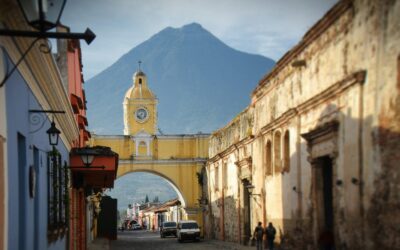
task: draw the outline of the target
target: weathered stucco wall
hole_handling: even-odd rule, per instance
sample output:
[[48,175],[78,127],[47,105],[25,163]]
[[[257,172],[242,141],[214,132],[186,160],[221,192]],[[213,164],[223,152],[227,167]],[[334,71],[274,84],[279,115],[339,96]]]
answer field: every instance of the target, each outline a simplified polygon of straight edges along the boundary
[[[217,218],[229,216],[225,211],[239,211],[242,197],[239,189],[242,181],[249,181],[254,187],[250,200],[252,230],[258,221],[275,223],[281,241],[288,246],[296,244],[307,245],[312,248],[317,246],[323,233],[330,232],[338,249],[371,249],[379,246],[388,249],[399,245],[400,238],[398,229],[400,210],[398,161],[400,149],[400,13],[400,1],[340,1],[312,28],[306,33],[301,42],[286,54],[271,72],[262,79],[253,93],[250,106],[225,127],[215,132],[210,139],[210,159],[207,166],[209,173],[210,214]],[[216,164],[220,166],[231,157],[236,164],[237,174],[229,172],[228,176],[214,174]],[[229,203],[236,208],[222,209],[214,204],[227,193],[232,193],[237,201]],[[240,232],[226,230],[218,233],[228,240],[239,241],[244,231],[240,228]],[[239,186],[228,186],[223,194],[214,188],[216,175],[220,186],[225,180],[236,182]],[[239,164],[248,156],[251,160],[251,165]],[[333,225],[329,227],[326,217],[331,218]],[[236,217],[247,216],[238,212]],[[332,206],[332,213],[325,209]],[[226,223],[225,228],[234,226]],[[325,186],[331,191],[324,191]]]

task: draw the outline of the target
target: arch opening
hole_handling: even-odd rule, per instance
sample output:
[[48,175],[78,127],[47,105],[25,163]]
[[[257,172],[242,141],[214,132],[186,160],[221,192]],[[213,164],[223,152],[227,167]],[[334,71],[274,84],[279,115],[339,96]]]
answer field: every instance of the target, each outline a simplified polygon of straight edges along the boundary
[[[153,185],[156,185],[156,190],[160,191],[160,184],[166,184],[168,188],[164,190],[171,194],[171,188],[174,192],[176,197],[168,196],[171,198],[169,199],[178,198],[180,202],[182,207],[186,207],[187,202],[182,193],[176,184],[166,176],[160,173],[155,171],[143,170],[136,170],[129,172],[122,174],[124,175],[117,176],[116,184],[118,185],[119,180],[124,179],[122,178],[127,178],[128,176],[139,175],[140,183],[143,185],[147,184],[142,182],[147,181]],[[163,201],[167,201],[166,199],[162,199]],[[147,176],[153,176],[153,178]]]

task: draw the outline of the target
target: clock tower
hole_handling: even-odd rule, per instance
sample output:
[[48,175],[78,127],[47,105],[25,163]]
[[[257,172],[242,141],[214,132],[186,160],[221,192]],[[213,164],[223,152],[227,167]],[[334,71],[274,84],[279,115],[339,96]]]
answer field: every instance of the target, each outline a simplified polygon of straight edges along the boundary
[[137,72],[133,75],[133,86],[129,88],[125,95],[123,103],[124,117],[124,135],[137,136],[154,135],[157,130],[157,105],[158,101],[156,97],[149,88],[147,82],[147,78],[145,74],[140,69],[140,61],[139,63],[139,68]]

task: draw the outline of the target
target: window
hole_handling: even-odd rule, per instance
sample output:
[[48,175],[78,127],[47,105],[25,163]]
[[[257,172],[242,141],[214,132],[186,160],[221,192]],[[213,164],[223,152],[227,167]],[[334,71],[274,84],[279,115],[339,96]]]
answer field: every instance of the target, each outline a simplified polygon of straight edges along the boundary
[[277,131],[274,136],[274,161],[275,173],[278,173],[282,171],[281,151],[281,132]]
[[283,162],[284,160],[283,169],[284,167],[283,171],[289,172],[290,170],[290,142],[289,131],[286,131],[284,137],[284,152]]
[[47,163],[48,169],[48,230],[50,231],[50,235],[54,238],[58,237],[61,230],[56,230],[66,228],[68,223],[69,205],[69,172],[66,161],[62,166],[62,158],[60,153],[55,149],[48,153]]
[[214,171],[215,183],[215,190],[218,190],[219,188],[219,169],[217,163],[214,167]]
[[266,169],[265,174],[268,175],[272,175],[272,144],[270,140],[267,141],[266,150],[266,166],[265,164]]
[[223,163],[222,168],[222,172],[223,184],[223,188],[226,189],[228,188],[228,165],[225,161],[225,163]]

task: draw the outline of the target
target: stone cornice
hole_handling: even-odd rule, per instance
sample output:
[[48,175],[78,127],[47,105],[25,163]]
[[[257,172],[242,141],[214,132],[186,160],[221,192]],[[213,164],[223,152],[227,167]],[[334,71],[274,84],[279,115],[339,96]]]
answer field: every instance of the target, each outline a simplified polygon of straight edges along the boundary
[[92,138],[93,139],[128,139],[131,137],[128,135],[99,135],[92,133],[91,132]]
[[147,160],[121,160],[120,158],[119,163],[120,165],[133,164],[142,164],[144,165],[153,164],[157,165],[158,164],[162,165],[167,164],[184,164],[201,163],[205,163],[207,162],[207,158],[191,158],[187,159],[165,159],[153,160],[155,159]]
[[265,85],[267,85],[269,81],[277,76],[284,68],[288,67],[290,62],[295,60],[296,57],[301,53],[312,43],[325,32],[331,26],[345,13],[349,10],[353,8],[353,3],[349,0],[343,0],[338,2],[335,6],[328,11],[323,18],[318,21],[304,36],[302,40],[294,47],[283,56],[276,64],[272,71],[270,72],[260,80],[258,85],[253,91],[252,95],[258,97],[264,95],[261,93]]
[[284,113],[278,118],[274,120],[260,129],[256,136],[257,137],[264,135],[270,131],[278,127],[282,126],[282,124],[286,123],[291,119],[297,115],[304,113],[310,110],[342,93],[347,89],[351,87],[356,84],[364,84],[366,76],[366,71],[359,71],[349,75],[349,76],[344,79],[334,84],[318,94],[310,98],[304,102],[299,105],[295,108],[290,109]]
[[161,140],[166,139],[193,139],[202,138],[206,138],[210,137],[210,134],[205,134],[201,133],[203,134],[185,134],[167,135],[156,135],[156,138]]
[[228,124],[221,128],[217,130],[213,131],[211,135],[214,136],[215,136],[221,133],[227,129],[228,129],[234,124],[237,122],[239,122],[242,115],[246,115],[247,111],[248,113],[250,109],[250,106],[249,106],[244,109],[231,120]]
[[340,94],[350,87],[351,87],[355,84],[364,84],[366,76],[366,70],[360,70],[362,71],[355,72],[351,74],[342,80],[334,84],[323,91],[316,95],[299,105],[296,109],[299,113],[303,113],[307,111],[336,96]]
[[272,129],[277,127],[281,127],[282,125],[286,123],[291,119],[298,114],[298,112],[295,108],[291,108],[293,109],[290,109],[284,113],[278,118],[274,120],[270,123],[260,129],[259,133],[257,133],[256,137],[258,137],[267,133]]
[[[165,140],[182,139],[186,139],[188,140],[201,138],[207,138],[211,135],[209,134],[179,134],[175,135],[154,135],[155,138],[159,140]],[[126,135],[102,135],[92,134],[92,137],[98,139],[120,139],[129,138],[132,136]]]
[[208,160],[209,163],[213,163],[225,157],[234,151],[243,146],[250,143],[254,140],[255,137],[252,135],[249,136],[231,145],[227,148],[214,156]]
[[234,163],[239,167],[248,166],[250,166],[252,165],[252,157],[250,156]]

